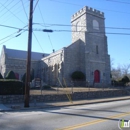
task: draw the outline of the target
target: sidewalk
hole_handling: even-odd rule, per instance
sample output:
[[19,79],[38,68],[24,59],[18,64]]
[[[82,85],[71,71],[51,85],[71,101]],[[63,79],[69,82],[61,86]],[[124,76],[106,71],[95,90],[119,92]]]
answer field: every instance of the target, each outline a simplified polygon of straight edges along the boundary
[[58,102],[46,102],[40,103],[34,102],[36,103],[32,103],[28,104],[31,106],[27,108],[24,107],[24,103],[10,104],[0,104],[0,112],[5,111],[10,111],[25,110],[39,109],[52,108],[59,107],[72,106],[79,105],[92,104],[97,103],[110,102],[115,101],[126,100],[130,99],[130,96],[125,96],[121,97],[107,98],[101,99],[97,99],[81,100],[73,101],[72,103],[68,101]]

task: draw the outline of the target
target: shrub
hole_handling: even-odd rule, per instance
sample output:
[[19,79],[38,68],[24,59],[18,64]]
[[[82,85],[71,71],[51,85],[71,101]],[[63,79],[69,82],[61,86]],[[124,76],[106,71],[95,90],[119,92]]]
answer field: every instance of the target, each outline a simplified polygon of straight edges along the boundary
[[8,80],[0,80],[0,95],[23,95],[25,90],[25,86],[21,81],[15,80],[10,80],[6,79]]
[[9,71],[6,76],[5,79],[17,79],[14,72],[13,71]]
[[79,71],[76,71],[72,73],[71,78],[74,80],[85,80],[85,76],[83,72]]
[[3,77],[0,72],[0,79],[3,79]]
[[[22,78],[22,81],[25,83],[26,78],[26,74],[25,72]],[[30,73],[30,83],[33,79],[33,78]]]
[[48,85],[45,85],[41,88],[45,89],[49,89],[52,88]]
[[26,73],[24,73],[24,75],[22,76],[22,80],[25,84],[26,77]]
[[122,80],[116,81],[117,80],[113,80],[112,79],[111,84],[118,87],[119,86],[124,86],[124,82],[120,81]]
[[124,76],[121,81],[125,84],[129,82],[130,81],[128,77],[126,76]]

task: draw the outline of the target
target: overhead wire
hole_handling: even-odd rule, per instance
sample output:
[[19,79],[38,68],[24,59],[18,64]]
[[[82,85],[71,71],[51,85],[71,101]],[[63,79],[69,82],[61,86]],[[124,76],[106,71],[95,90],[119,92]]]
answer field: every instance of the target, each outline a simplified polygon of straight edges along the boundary
[[[86,31],[72,31],[72,30],[52,30],[52,29],[37,29],[37,28],[33,28],[33,31],[41,31],[44,32],[44,30],[45,30],[45,32],[48,32],[49,33],[49,32],[54,32],[55,31],[55,32],[86,32]],[[0,24],[0,26],[2,26],[2,27],[12,28],[12,29],[17,29],[17,30],[20,30],[20,31],[23,30],[23,31],[28,31],[28,29],[24,29],[27,25],[24,28],[18,28],[19,27],[7,26],[7,25],[2,25]],[[113,33],[113,32],[106,32],[107,34],[122,34],[122,35],[130,35],[129,33]],[[97,32],[88,32],[88,33],[105,33],[105,32],[98,32],[98,31]],[[47,31],[48,30],[48,31]]]
[[[20,28],[12,26],[4,25],[0,24],[1,27],[12,28],[12,29],[23,30],[28,31],[28,29],[24,29],[26,26],[27,28],[27,25],[22,28]],[[114,27],[116,28],[112,27],[108,27],[114,29],[121,29],[130,30],[130,28],[120,28]],[[44,29],[41,29],[33,28],[33,31],[43,31]],[[53,30],[54,31],[64,31],[67,32],[65,31],[73,32],[72,30]],[[51,30],[53,29],[47,29],[45,28],[45,30]],[[83,32],[85,31],[81,31],[79,32]],[[75,32],[77,32],[77,31],[73,31]],[[97,31],[96,33],[98,33]]]
[[37,0],[37,1],[33,9],[33,13],[35,11],[36,7],[38,4],[39,0]]
[[34,12],[39,1],[40,0],[37,0],[37,1],[33,9],[32,15],[31,18],[33,16]]
[[[33,34],[36,40],[40,47],[44,54],[44,51],[37,37],[33,31]],[[31,15],[33,15],[37,5],[38,5],[39,0],[37,0],[37,1],[33,9],[33,14]]]
[[16,36],[12,37],[9,39],[1,43],[0,44],[1,45],[14,38],[16,38],[14,37]]
[[0,2],[1,5],[6,9],[14,16],[20,21],[24,24],[26,24],[18,17],[10,10],[4,5]]
[[[73,3],[65,2],[57,0],[49,0],[51,1],[59,3],[72,5],[77,6],[85,6],[83,5]],[[121,13],[130,14],[130,12],[125,12],[114,10],[105,9],[96,7],[95,8],[99,9],[113,12],[117,13]]]
[[36,40],[40,47],[44,54],[44,51],[39,41],[34,32],[33,33],[33,34]]
[[66,2],[55,0],[49,0],[52,1],[60,3],[72,5],[79,6],[85,6],[83,5],[76,4],[74,3]]
[[13,35],[17,33],[18,32],[15,32],[1,39],[0,40],[1,41],[7,39],[7,38],[12,36]]
[[[100,34],[106,34],[119,35],[126,35],[130,36],[130,33],[119,33],[105,32],[107,33],[103,32],[86,32],[89,34],[95,34],[93,33]],[[84,32],[85,34],[85,31],[77,31],[63,30],[53,30],[53,32]],[[16,35],[5,41],[1,43],[0,44],[0,45],[10,40],[19,36],[24,32],[26,31],[24,30],[23,32]],[[34,33],[33,33],[35,37],[35,38],[37,41],[43,52],[44,52],[41,46],[39,41],[38,40],[38,39]],[[43,30],[39,29],[40,30],[36,29],[34,30],[37,31],[42,31],[43,33]],[[0,40],[1,41],[9,37],[9,36],[6,37]]]
[[[8,1],[8,0],[4,3],[2,4],[6,6],[6,7],[13,3],[14,0],[10,1],[10,2],[9,4]],[[0,12],[2,13],[5,9],[1,4],[0,10],[1,8]],[[7,6],[6,3],[8,3]]]
[[[10,10],[16,6],[19,2],[16,2],[18,3],[14,3],[16,4],[9,8],[9,10]],[[5,16],[6,13],[8,13],[8,9],[7,11],[3,13],[0,17],[1,19],[1,17]]]
[[[5,41],[4,41],[0,43],[0,45],[5,43],[19,36],[26,31],[24,29],[23,32],[17,34],[17,35],[10,37],[11,35],[10,35],[0,40],[1,41],[7,38],[10,37],[10,38]],[[15,33],[14,34],[15,34]],[[12,35],[13,35],[13,34]]]
[[[48,32],[47,31],[47,35],[52,48],[53,51],[54,49],[50,36]],[[38,4],[39,11],[44,25],[45,25],[45,22],[40,8]]]
[[[44,51],[39,41],[34,32],[33,33],[33,34],[36,40],[40,47],[44,54]],[[33,13],[34,13],[34,12],[39,1],[40,0],[37,0],[37,1],[33,9]],[[25,8],[23,4],[23,1],[21,0],[22,2],[22,3],[24,10],[25,13],[28,20],[27,14],[25,10]],[[32,15],[33,15],[34,14],[32,14]]]
[[[13,16],[11,14],[4,16],[7,18],[0,22],[3,23],[7,22],[13,17],[15,16]],[[12,11],[14,12],[18,12],[16,13],[14,14],[17,14],[22,13],[20,12],[24,9],[19,9],[21,8],[21,4],[20,7],[19,7]],[[25,6],[26,3],[28,2],[24,3]],[[28,6],[27,4],[26,7]]]
[[[116,33],[110,32],[96,32],[92,31],[94,32],[84,31],[77,31],[65,30],[51,30],[54,32],[81,32],[85,33],[84,32],[91,33],[95,33],[99,34],[97,33],[102,34],[112,34],[125,35],[130,35],[130,33],[118,33],[114,32]],[[40,30],[38,31],[42,31],[44,30]]]
[[[28,30],[26,29],[24,29],[27,25],[22,28],[23,29],[19,28],[5,25],[0,25],[0,26],[5,27],[12,28],[13,29],[17,29],[18,31],[11,34],[1,39],[0,40],[1,41],[5,40],[6,38],[7,40],[1,43],[0,44],[0,45],[14,38],[19,36],[24,32]],[[1,4],[4,8],[6,8],[7,11],[3,14],[4,16],[7,12],[11,12],[12,13],[10,10],[16,6],[20,1],[16,3],[12,6],[13,7],[8,8],[4,6]],[[24,4],[22,3],[23,8],[24,8]],[[21,32],[22,30],[23,32]],[[22,0],[22,2],[23,2],[23,1]],[[8,5],[9,5],[9,4],[8,3]],[[25,11],[25,13],[26,13],[26,12]],[[14,35],[15,35],[15,36],[14,37]]]
[[115,0],[105,0],[108,1],[113,2],[126,4],[130,4],[130,2],[127,2]]
[[[1,42],[2,40],[8,39],[8,40],[5,41],[4,42],[0,43],[0,45],[16,37],[20,36],[23,33],[28,30],[27,29],[23,29],[28,26],[27,25],[25,26],[22,29],[21,28],[10,27],[14,29],[17,29],[18,31],[15,32],[1,39],[0,39]],[[4,27],[9,27],[9,26],[4,26]],[[14,36],[14,35],[16,35]],[[10,38],[9,37],[10,37]],[[9,38],[9,39],[8,38]]]
[[[40,24],[45,27],[48,26],[68,26],[73,27],[71,26],[78,27],[85,27],[86,29],[87,26],[74,25],[62,24],[56,24],[42,23],[33,23],[36,24]],[[115,29],[128,30],[130,30],[130,28],[120,27],[99,27],[102,28]]]
[[27,19],[28,21],[28,16],[26,12],[25,7],[23,1],[24,0],[21,0],[22,6]]
[[5,25],[0,24],[1,27],[12,28],[12,29],[23,30],[27,31],[29,29],[23,29],[16,27]]

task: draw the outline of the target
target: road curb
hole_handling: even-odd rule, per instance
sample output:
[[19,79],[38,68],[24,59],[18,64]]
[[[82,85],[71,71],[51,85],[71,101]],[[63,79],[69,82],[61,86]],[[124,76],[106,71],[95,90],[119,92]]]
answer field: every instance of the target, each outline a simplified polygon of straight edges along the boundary
[[73,106],[81,105],[92,104],[103,103],[107,102],[111,102],[125,100],[129,100],[130,98],[130,97],[125,97],[127,98],[115,98],[109,99],[109,98],[104,100],[102,99],[96,99],[100,101],[96,101],[88,100],[85,102],[81,102],[83,101],[82,99],[80,104],[80,100],[78,103],[68,104],[64,104],[64,102],[61,106],[60,104],[58,105],[48,105],[50,104],[43,106],[32,106],[28,108],[23,108],[19,106],[19,108],[17,104],[15,108],[15,106],[11,107],[9,107],[9,110],[0,110],[0,112],[8,112],[13,111],[28,110],[41,109],[45,109],[49,108],[47,109],[54,108],[62,107]]

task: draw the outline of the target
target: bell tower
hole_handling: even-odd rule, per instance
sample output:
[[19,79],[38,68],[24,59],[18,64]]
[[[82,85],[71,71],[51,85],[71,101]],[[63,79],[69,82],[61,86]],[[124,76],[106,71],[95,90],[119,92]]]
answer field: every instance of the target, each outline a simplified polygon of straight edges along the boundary
[[73,45],[76,41],[80,40],[85,47],[84,58],[85,61],[83,62],[85,63],[84,68],[86,76],[86,80],[90,82],[90,84],[94,84],[99,85],[102,83],[106,84],[110,84],[110,57],[108,54],[107,42],[107,38],[105,32],[105,22],[104,13],[95,9],[91,8],[86,6],[73,15],[71,19],[72,29],[72,43]]
[[93,34],[91,33],[94,33],[99,35],[105,35],[105,30],[104,17],[104,13],[92,8],[86,6],[80,10],[72,16],[71,20],[72,28],[72,42],[73,44],[76,40],[81,39],[84,41],[85,39],[85,34],[84,36],[85,32]]

